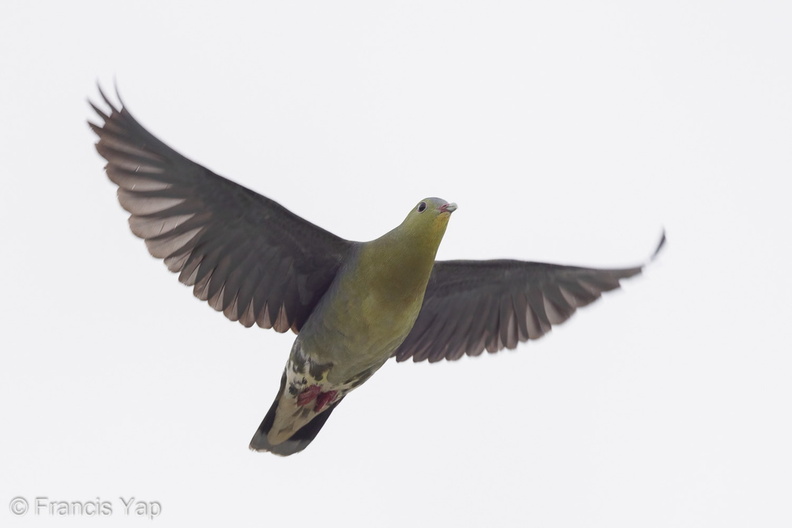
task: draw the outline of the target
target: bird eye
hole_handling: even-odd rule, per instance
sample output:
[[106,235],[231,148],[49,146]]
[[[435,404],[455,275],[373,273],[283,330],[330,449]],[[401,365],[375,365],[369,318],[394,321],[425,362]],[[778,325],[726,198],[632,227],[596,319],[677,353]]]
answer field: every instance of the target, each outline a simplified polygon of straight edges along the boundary
[[425,202],[420,202],[417,208],[417,210],[419,213],[423,212],[426,208],[427,206]]

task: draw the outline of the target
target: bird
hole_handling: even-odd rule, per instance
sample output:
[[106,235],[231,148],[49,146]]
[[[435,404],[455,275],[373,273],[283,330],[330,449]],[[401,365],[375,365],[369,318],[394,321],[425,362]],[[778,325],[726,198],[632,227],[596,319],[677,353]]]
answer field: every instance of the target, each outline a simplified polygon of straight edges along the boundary
[[[87,100],[102,123],[87,122],[98,138],[95,148],[106,161],[105,173],[116,186],[119,203],[128,212],[131,231],[144,240],[150,254],[159,259],[198,297],[232,321],[284,333],[290,330],[296,335],[274,400],[248,447],[286,457],[302,451],[313,441],[333,411],[350,392],[368,380],[388,359],[436,362],[516,348],[519,343],[540,338],[581,308],[620,286],[620,280],[640,274],[645,264],[618,269],[601,269],[514,260],[434,260],[456,204],[432,196],[414,203],[402,223],[378,238],[367,242],[348,241],[298,216],[279,203],[219,175],[181,155],[145,129],[131,114],[116,90],[117,106],[97,87],[107,111]],[[666,240],[664,232],[650,261],[657,255]]]

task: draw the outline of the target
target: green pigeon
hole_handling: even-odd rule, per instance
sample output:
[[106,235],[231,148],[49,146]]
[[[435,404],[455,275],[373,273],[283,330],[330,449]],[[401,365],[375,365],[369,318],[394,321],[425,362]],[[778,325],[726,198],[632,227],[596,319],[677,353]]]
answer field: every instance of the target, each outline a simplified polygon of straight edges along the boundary
[[412,207],[402,223],[376,240],[362,242],[347,241],[299,217],[276,202],[216,174],[174,151],[139,124],[122,103],[118,109],[99,89],[110,114],[90,103],[104,124],[88,123],[99,138],[95,148],[108,161],[105,169],[110,180],[118,186],[118,201],[129,213],[131,232],[144,239],[150,253],[163,261],[196,296],[233,321],[297,334],[281,380],[279,393],[252,439],[250,449],[286,456],[304,450],[347,394],[370,378],[389,359],[437,362],[514,348],[521,342],[538,338],[607,291],[619,288],[619,280],[639,274],[643,266],[615,269],[597,269],[512,260],[473,260],[435,261],[436,253],[456,204],[435,197],[422,199]]

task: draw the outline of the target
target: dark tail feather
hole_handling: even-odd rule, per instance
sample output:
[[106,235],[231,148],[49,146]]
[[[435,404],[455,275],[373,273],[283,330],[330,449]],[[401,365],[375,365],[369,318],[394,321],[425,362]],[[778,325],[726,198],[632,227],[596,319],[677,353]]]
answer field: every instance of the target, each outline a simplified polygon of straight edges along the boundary
[[336,406],[341,402],[343,398],[334,403],[323,412],[319,414],[311,421],[295,432],[288,440],[276,445],[270,444],[267,440],[267,435],[273,424],[280,399],[285,387],[286,377],[284,372],[279,393],[252,439],[249,446],[254,451],[268,451],[279,456],[288,456],[303,450],[312,442],[323,426]]

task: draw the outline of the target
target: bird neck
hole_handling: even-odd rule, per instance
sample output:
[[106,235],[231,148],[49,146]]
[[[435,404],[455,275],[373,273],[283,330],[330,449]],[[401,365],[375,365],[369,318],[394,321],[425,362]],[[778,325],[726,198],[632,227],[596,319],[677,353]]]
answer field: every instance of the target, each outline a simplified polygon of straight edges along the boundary
[[382,293],[392,297],[408,299],[422,298],[434,264],[436,254],[445,230],[445,222],[435,230],[423,231],[418,235],[398,228],[367,244],[361,257],[368,261],[373,286]]

